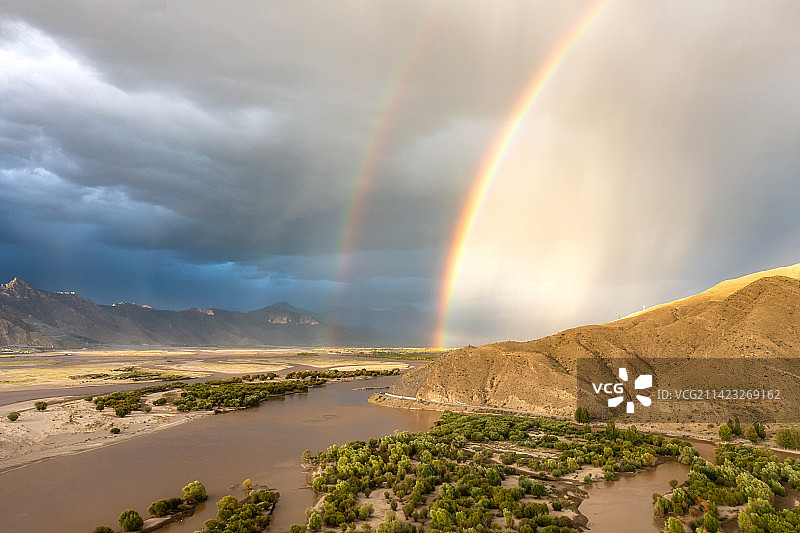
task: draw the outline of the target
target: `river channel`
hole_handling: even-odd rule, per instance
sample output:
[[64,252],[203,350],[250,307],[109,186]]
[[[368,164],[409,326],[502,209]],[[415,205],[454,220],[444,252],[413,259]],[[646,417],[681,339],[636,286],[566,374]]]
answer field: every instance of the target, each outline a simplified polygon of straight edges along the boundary
[[156,499],[180,496],[182,487],[195,479],[202,481],[208,490],[209,500],[193,517],[163,529],[165,533],[191,532],[202,529],[204,521],[216,515],[216,500],[228,493],[227,488],[247,478],[279,490],[281,494],[270,532],[287,532],[291,524],[305,521],[304,510],[313,503],[313,492],[304,487],[305,473],[299,464],[303,451],[325,449],[331,444],[391,434],[394,430],[424,431],[440,417],[438,412],[404,410],[373,406],[366,399],[375,391],[353,390],[358,387],[388,386],[397,378],[385,377],[371,380],[331,383],[322,388],[264,403],[257,408],[212,416],[87,452],[48,459],[0,475],[0,531],[27,533],[51,531],[89,532],[97,525],[117,526],[117,519],[123,510],[133,508],[145,516],[149,504]]
[[[53,458],[0,474],[0,532],[91,531],[96,525],[115,525],[121,511],[133,507],[144,516],[151,501],[181,495],[181,487],[196,479],[204,482],[210,498],[192,517],[161,530],[166,533],[189,533],[203,528],[203,522],[216,514],[216,501],[228,493],[228,488],[246,479],[279,490],[281,495],[269,532],[287,532],[293,523],[303,522],[305,509],[313,503],[313,493],[305,486],[306,475],[299,462],[304,450],[318,451],[336,443],[382,436],[397,430],[425,431],[440,417],[437,412],[376,407],[366,401],[375,390],[355,390],[360,387],[382,387],[392,384],[394,376],[369,380],[331,383],[320,389],[267,402],[256,408],[208,417],[87,452]],[[579,511],[587,517],[591,533],[628,531],[653,532],[660,530],[652,515],[652,492],[668,493],[671,478],[684,482],[689,467],[671,459],[657,467],[586,488],[590,496],[581,503]],[[702,456],[713,461],[713,444],[694,443]]]

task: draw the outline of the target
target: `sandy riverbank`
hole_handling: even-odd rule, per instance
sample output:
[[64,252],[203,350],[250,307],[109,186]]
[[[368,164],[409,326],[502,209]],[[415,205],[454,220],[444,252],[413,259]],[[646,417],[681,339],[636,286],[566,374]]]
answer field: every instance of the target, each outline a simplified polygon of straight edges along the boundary
[[[93,403],[80,399],[69,399],[65,397],[46,398],[48,405],[45,411],[36,411],[33,400],[0,407],[0,472],[51,457],[75,453],[111,444],[150,432],[169,427],[211,414],[206,411],[179,412],[171,406],[154,406],[150,413],[136,411],[123,418],[117,418],[112,410],[97,411]],[[19,419],[13,422],[6,417],[12,410],[20,413]],[[115,435],[110,432],[113,427],[120,428],[120,433]],[[158,397],[160,393],[147,397],[148,403]]]

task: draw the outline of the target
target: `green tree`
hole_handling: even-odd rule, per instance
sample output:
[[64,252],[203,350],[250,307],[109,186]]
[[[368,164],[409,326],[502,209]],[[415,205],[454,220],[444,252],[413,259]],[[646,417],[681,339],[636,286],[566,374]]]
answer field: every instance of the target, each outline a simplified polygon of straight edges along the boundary
[[585,407],[577,407],[575,414],[575,420],[580,423],[588,423],[590,419],[589,410]]
[[757,430],[752,426],[748,426],[745,431],[744,434],[745,438],[746,438],[752,442],[755,443],[759,440],[759,436]]
[[800,449],[800,428],[788,426],[778,430],[775,435],[775,440],[778,445],[784,448],[791,449]]
[[327,488],[326,481],[324,476],[317,476],[313,481],[312,485],[312,489],[316,492],[325,492]]
[[732,436],[732,431],[729,425],[723,424],[719,429],[719,436],[722,441],[730,441]]
[[677,519],[673,517],[669,517],[665,524],[665,528],[664,533],[685,533],[686,531],[682,523]]
[[118,521],[120,526],[126,531],[138,531],[143,527],[144,522],[140,514],[136,511],[130,508],[129,510],[123,511],[120,516]]
[[295,524],[293,524],[290,528],[290,532],[293,533],[305,533],[307,529],[305,525]]
[[742,430],[739,418],[738,419],[738,416],[734,418],[734,421],[732,429],[733,435],[740,436],[742,435]]
[[228,495],[218,501],[217,506],[218,510],[217,517],[220,521],[227,522],[234,514],[239,505],[237,499]]
[[762,440],[766,439],[766,427],[763,422],[754,422],[753,426],[760,440]]
[[7,417],[9,421],[15,422],[13,421],[15,421],[19,418],[20,414],[19,412],[13,411],[9,413],[8,413]]
[[111,527],[105,526],[98,526],[92,530],[92,533],[114,533],[114,531]]
[[322,517],[316,511],[312,511],[308,517],[308,528],[312,531],[319,531],[322,526]]
[[183,502],[183,500],[179,498],[171,498],[167,499],[164,499],[153,502],[148,509],[148,513],[153,516],[160,517],[168,515],[178,510]]
[[702,519],[702,526],[706,528],[709,533],[717,533],[721,526],[720,522],[717,517],[716,517],[709,512],[706,512]]
[[36,401],[34,405],[35,405],[36,410],[40,411],[44,411],[47,407],[47,402],[43,401]]
[[195,480],[182,489],[184,494],[184,499],[187,503],[191,503],[205,501],[207,497],[206,489],[202,483],[196,480]]

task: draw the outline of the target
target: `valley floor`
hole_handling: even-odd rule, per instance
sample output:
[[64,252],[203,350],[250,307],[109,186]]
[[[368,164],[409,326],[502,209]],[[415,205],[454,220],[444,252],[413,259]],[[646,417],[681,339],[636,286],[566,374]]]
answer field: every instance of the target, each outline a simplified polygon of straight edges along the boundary
[[[283,375],[290,371],[317,370],[404,370],[417,363],[397,362],[372,359],[360,360],[353,357],[283,349],[235,350],[231,349],[159,350],[128,350],[104,352],[42,353],[0,357],[0,473],[51,457],[76,453],[107,445],[211,415],[211,410],[180,412],[171,404],[156,406],[152,402],[166,393],[154,393],[142,398],[153,409],[149,412],[134,411],[124,417],[116,417],[113,409],[98,410],[85,397],[120,390],[129,390],[162,382],[166,379],[194,381],[273,372]],[[35,408],[35,401],[47,401],[47,408],[41,412]],[[19,418],[12,422],[7,416],[13,412],[19,413]],[[112,428],[119,428],[118,434],[111,433]]]

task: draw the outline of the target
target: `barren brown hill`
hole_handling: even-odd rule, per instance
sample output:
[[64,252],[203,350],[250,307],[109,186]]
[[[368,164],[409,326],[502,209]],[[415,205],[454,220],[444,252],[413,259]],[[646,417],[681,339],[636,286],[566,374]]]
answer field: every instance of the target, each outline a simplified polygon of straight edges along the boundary
[[[711,361],[714,370],[705,375],[692,377],[708,386],[744,386],[740,380],[757,375],[765,380],[768,374],[760,372],[765,361],[775,367],[778,377],[770,376],[771,385],[798,388],[800,376],[800,264],[725,281],[698,295],[655,307],[611,323],[579,327],[527,342],[503,342],[477,347],[467,347],[447,352],[428,365],[405,375],[391,388],[390,393],[432,401],[483,405],[570,416],[575,410],[578,385],[576,370],[580,358],[599,360],[611,378],[619,360],[625,360],[639,372],[660,375],[664,383],[674,385],[685,376],[688,362]],[[788,369],[781,358],[794,358]],[[741,372],[741,368],[752,368],[752,372]],[[589,388],[588,380],[583,380],[583,387]]]

